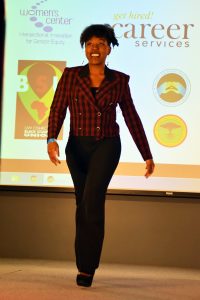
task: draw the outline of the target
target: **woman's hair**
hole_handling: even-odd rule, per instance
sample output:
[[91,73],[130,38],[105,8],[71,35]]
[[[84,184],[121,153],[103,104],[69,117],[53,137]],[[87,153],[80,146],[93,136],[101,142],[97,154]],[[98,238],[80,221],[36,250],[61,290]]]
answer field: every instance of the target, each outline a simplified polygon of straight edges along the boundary
[[84,45],[91,37],[93,37],[94,36],[104,38],[106,39],[109,45],[112,44],[113,48],[116,44],[118,46],[119,44],[117,39],[115,35],[114,29],[108,24],[94,24],[85,28],[81,34],[80,38],[80,42],[82,49]]

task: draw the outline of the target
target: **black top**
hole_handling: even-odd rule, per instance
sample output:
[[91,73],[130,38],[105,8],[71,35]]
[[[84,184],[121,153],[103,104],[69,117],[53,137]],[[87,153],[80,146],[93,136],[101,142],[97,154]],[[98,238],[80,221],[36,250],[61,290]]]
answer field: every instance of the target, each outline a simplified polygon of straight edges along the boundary
[[96,96],[96,92],[97,94],[98,87],[92,87],[90,88],[92,93],[95,99]]

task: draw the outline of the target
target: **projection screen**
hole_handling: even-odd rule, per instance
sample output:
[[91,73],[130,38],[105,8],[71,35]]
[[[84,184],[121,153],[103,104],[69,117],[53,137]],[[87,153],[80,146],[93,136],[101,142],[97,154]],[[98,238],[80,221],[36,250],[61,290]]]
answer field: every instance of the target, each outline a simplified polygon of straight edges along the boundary
[[56,167],[48,159],[46,143],[48,114],[57,83],[65,67],[69,67],[87,64],[84,53],[79,42],[80,34],[85,27],[91,24],[107,23],[114,27],[120,46],[113,48],[107,61],[108,67],[129,74],[131,92],[135,106],[142,120],[156,166],[154,175],[148,179],[144,177],[145,165],[140,154],[133,141],[124,121],[120,108],[117,107],[117,121],[120,126],[120,133],[122,144],[122,152],[120,162],[109,186],[110,190],[129,191],[163,191],[169,193],[179,192],[200,194],[200,147],[199,120],[200,110],[199,87],[200,49],[199,26],[200,0],[169,0],[165,2],[153,0],[140,1],[128,0],[88,1],[76,0],[70,1],[56,0],[22,0],[18,1],[6,0],[5,5],[6,21],[2,111],[1,160],[1,186],[73,187],[73,183],[65,162],[65,148],[68,137],[69,125],[69,110],[62,128],[59,139],[61,165]]

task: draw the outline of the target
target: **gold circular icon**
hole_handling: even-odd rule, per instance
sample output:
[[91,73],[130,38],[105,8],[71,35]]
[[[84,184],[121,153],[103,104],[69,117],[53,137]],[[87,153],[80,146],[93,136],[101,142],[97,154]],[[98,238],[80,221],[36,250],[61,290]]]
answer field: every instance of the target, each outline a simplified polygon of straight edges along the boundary
[[55,181],[54,177],[52,176],[48,176],[47,179],[48,183],[51,183]]
[[32,175],[30,178],[31,182],[37,182],[38,180],[37,176],[36,175]]
[[11,177],[11,181],[14,182],[19,182],[20,180],[20,176],[16,175],[12,175]]
[[176,106],[181,104],[187,99],[190,92],[190,84],[189,80],[186,75],[182,72],[178,70],[166,70],[164,71],[158,75],[154,82],[153,89],[154,87],[154,92],[156,96],[160,103],[161,103],[168,106]]
[[185,139],[187,135],[187,127],[185,123],[179,116],[175,115],[166,115],[160,118],[159,118],[154,127],[154,135],[158,143],[164,146],[169,147],[175,147],[181,144]]

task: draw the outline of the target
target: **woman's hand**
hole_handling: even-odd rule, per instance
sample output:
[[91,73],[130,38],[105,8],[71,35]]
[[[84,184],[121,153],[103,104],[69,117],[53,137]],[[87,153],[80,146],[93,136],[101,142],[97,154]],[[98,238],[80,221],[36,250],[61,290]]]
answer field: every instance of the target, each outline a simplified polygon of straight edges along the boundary
[[58,158],[60,154],[59,153],[59,144],[58,146],[57,142],[50,142],[47,146],[48,154],[51,161],[53,163],[56,165],[61,163],[61,162]]
[[153,159],[150,159],[146,160],[146,170],[147,170],[145,174],[146,179],[147,178],[152,175],[152,174],[154,171],[155,165]]

